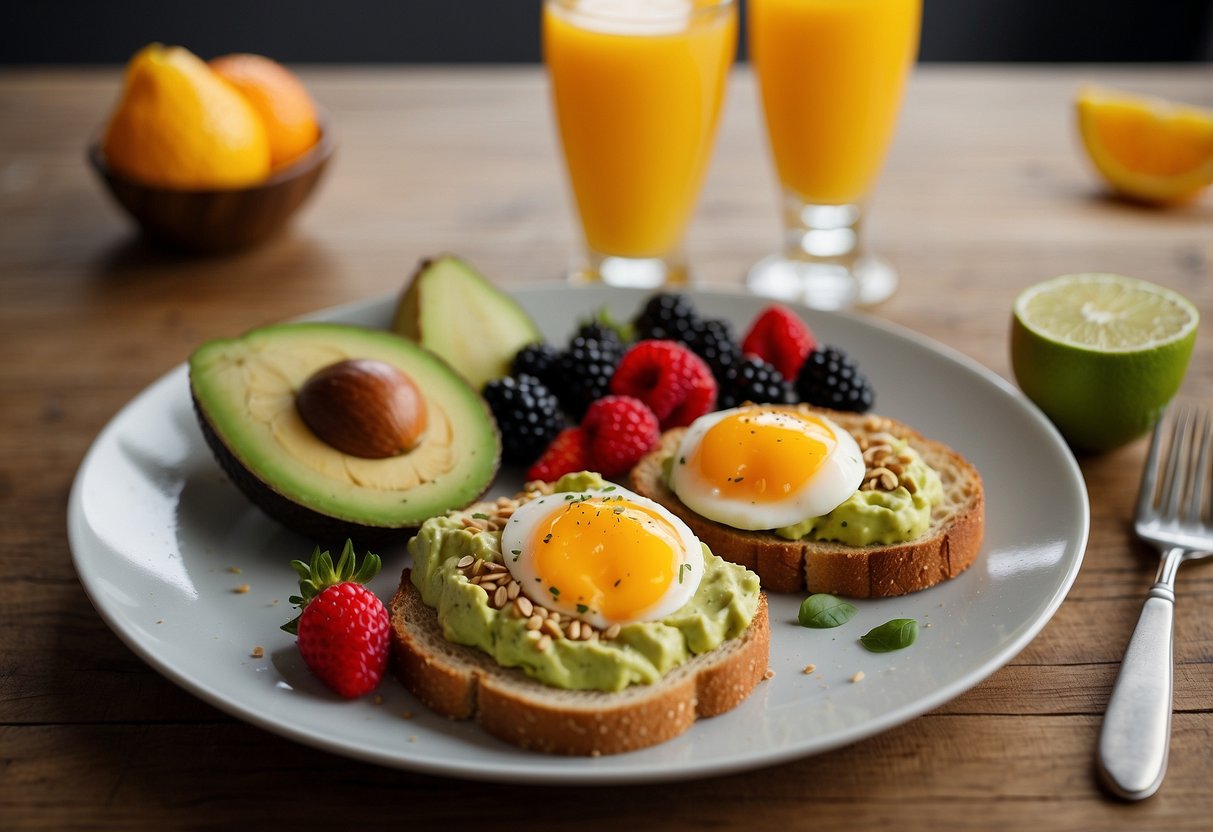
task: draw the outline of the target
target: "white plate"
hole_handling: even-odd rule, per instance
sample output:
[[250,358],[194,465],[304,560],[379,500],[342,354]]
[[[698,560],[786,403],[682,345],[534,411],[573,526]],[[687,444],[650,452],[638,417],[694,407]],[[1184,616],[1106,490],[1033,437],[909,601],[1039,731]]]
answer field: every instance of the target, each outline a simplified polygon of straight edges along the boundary
[[[1087,540],[1089,513],[1084,483],[1073,457],[1055,430],[1020,394],[994,374],[947,348],[870,318],[800,310],[820,340],[845,347],[875,384],[878,412],[902,419],[967,456],[984,476],[988,509],[985,541],[975,565],[954,581],[907,597],[857,603],[859,614],[840,629],[811,631],[795,624],[800,595],[771,596],[773,677],[731,713],[698,723],[682,737],[648,750],[594,759],[566,759],[519,751],[468,725],[433,716],[389,677],[381,687],[382,700],[341,701],[326,691],[302,666],[292,637],[278,629],[292,614],[286,599],[297,588],[288,560],[309,555],[312,543],[276,525],[248,504],[217,467],[201,436],[190,403],[186,367],[180,366],[142,392],[104,428],[80,467],[69,503],[69,535],[77,572],[98,612],[131,649],[168,678],[225,712],[297,741],[375,763],[438,774],[490,780],[556,783],[610,783],[700,777],[749,769],[836,748],[896,726],[957,696],[1008,662],[1037,634],[1059,606],[1078,571]],[[623,318],[635,313],[645,293],[605,289],[540,287],[515,293],[552,341],[564,342],[579,318],[604,305]],[[916,645],[892,654],[868,654],[856,639],[874,625],[905,616],[922,624]],[[760,299],[738,294],[698,292],[693,299],[704,314],[729,318],[741,330],[765,304]],[[379,299],[321,313],[315,317],[379,327],[388,323],[393,301]],[[380,597],[389,597],[408,556],[398,547],[380,550],[386,566],[373,586]],[[501,478],[495,489],[504,494],[516,485]],[[265,647],[264,659],[249,656],[256,645]]]

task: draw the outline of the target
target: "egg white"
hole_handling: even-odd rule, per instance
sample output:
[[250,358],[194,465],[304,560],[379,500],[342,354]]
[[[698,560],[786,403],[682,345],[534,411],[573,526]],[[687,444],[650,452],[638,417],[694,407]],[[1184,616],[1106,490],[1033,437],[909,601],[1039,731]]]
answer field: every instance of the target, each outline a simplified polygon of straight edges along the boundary
[[[587,621],[601,630],[615,624],[658,620],[675,612],[689,602],[697,590],[704,571],[703,553],[700,542],[688,526],[662,505],[619,486],[610,486],[608,490],[597,490],[546,495],[526,502],[517,508],[502,532],[501,545],[505,564],[514,579],[519,582],[523,594],[535,603],[565,615]],[[571,501],[584,499],[614,507],[620,498],[650,510],[668,523],[674,531],[679,549],[679,565],[670,584],[657,602],[625,619],[607,617],[596,609],[579,612],[577,598],[555,598],[547,591],[551,581],[539,573],[530,541],[534,539],[536,526],[552,515],[563,510]]]
[[761,408],[747,407],[730,409],[707,414],[690,425],[680,443],[671,472],[671,488],[683,503],[700,515],[735,528],[746,530],[768,530],[796,524],[808,519],[826,515],[859,489],[866,470],[859,447],[851,434],[826,418],[820,417],[835,435],[836,444],[809,481],[780,500],[760,502],[723,497],[719,488],[706,480],[690,465],[678,464],[678,459],[690,459],[710,428],[725,418],[741,411],[762,412]]

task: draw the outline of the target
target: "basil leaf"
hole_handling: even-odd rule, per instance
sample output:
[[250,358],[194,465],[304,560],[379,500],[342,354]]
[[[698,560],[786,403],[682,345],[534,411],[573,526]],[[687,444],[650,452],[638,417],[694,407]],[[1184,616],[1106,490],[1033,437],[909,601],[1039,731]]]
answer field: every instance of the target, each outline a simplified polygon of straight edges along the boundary
[[894,651],[910,646],[915,642],[918,632],[918,622],[913,619],[893,619],[873,629],[859,639],[864,647],[871,652],[881,653]]
[[804,627],[821,629],[838,627],[850,620],[857,613],[857,608],[849,603],[829,594],[820,593],[811,595],[802,602],[798,615],[798,621]]

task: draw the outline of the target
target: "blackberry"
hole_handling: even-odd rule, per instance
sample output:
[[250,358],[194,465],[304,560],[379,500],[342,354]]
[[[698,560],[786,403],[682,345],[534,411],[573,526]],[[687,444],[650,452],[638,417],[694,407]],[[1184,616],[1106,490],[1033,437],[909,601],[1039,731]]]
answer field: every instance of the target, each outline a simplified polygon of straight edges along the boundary
[[786,404],[794,401],[793,385],[783,377],[775,367],[757,356],[748,355],[723,370],[718,391],[717,408],[722,409],[736,407],[746,402]]
[[488,381],[483,389],[482,395],[496,420],[502,439],[502,457],[505,462],[526,465],[534,462],[565,425],[557,397],[536,377],[524,374]]
[[864,412],[870,409],[874,400],[874,392],[867,380],[859,371],[855,363],[840,349],[828,345],[816,349],[807,356],[800,370],[796,383],[796,390],[801,400],[813,405],[845,411]]
[[553,346],[544,342],[538,342],[525,346],[516,353],[511,363],[510,374],[514,376],[529,375],[538,379],[546,385],[550,385],[553,370],[559,354]]
[[578,422],[592,402],[608,394],[611,379],[625,349],[617,341],[575,336],[558,359],[553,371],[552,384],[566,412]]
[[741,350],[733,335],[731,325],[723,319],[706,319],[701,321],[687,342],[687,346],[707,363],[711,368],[718,381],[722,380],[724,371],[741,361]]
[[699,317],[690,300],[685,295],[670,293],[659,293],[650,299],[633,322],[638,339],[665,339],[685,343],[689,340],[699,323]]
[[581,325],[574,334],[574,338],[580,337],[613,344],[620,348],[624,347],[623,342],[617,330],[609,325],[597,320],[593,320]]

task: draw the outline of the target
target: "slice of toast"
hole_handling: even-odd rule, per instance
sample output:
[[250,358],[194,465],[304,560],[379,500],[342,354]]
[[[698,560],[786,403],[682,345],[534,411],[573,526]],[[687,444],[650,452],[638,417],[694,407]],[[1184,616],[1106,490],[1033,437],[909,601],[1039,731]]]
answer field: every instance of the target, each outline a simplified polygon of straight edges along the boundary
[[853,434],[863,448],[882,432],[906,440],[940,476],[945,499],[933,511],[929,528],[922,536],[900,544],[858,546],[810,540],[789,541],[769,531],[744,531],[707,519],[688,508],[664,483],[663,462],[676,451],[686,429],[674,429],[664,434],[658,447],[640,461],[630,474],[631,489],[660,503],[679,516],[714,553],[756,572],[767,591],[828,593],[857,598],[896,596],[920,590],[957,576],[974,562],[984,533],[984,491],[979,473],[968,461],[943,444],[926,438],[903,423],[880,416],[829,411],[796,404],[784,409],[822,414]]
[[435,610],[425,604],[406,570],[390,605],[394,670],[404,686],[434,712],[455,719],[474,719],[492,735],[523,748],[555,754],[596,756],[636,750],[671,739],[687,730],[697,718],[712,717],[732,709],[745,699],[768,670],[770,633],[766,599],[761,595],[758,610],[748,629],[742,635],[690,660],[650,685],[634,685],[617,692],[565,690],[534,681],[519,669],[501,667],[485,652],[445,640]]

